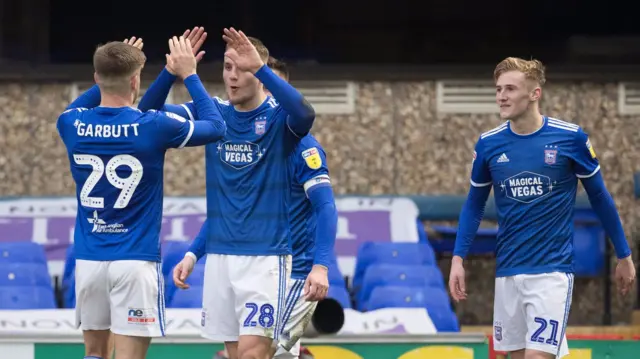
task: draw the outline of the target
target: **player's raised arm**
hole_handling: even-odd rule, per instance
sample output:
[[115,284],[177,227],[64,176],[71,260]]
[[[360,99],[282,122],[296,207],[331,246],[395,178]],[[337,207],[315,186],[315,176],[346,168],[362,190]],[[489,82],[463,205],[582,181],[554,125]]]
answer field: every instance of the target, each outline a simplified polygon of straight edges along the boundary
[[287,82],[275,74],[262,60],[255,47],[243,32],[232,28],[224,30],[223,38],[227,44],[227,49],[225,56],[232,60],[241,71],[250,71],[259,79],[288,114],[287,123],[292,132],[299,137],[306,135],[312,128],[315,117],[315,112],[313,108],[306,100],[303,95]]
[[[179,105],[165,104],[167,97],[177,77],[176,73],[168,63],[160,74],[147,90],[140,101],[138,107],[141,111],[145,112],[151,109],[160,110],[177,114],[185,118],[192,120],[197,120],[195,107],[190,103]],[[207,36],[203,27],[194,27],[193,30],[186,30],[183,35],[184,38],[189,40],[192,46],[192,52],[198,63],[203,57],[205,52],[200,50]]]
[[473,156],[473,160],[471,178],[471,184],[469,192],[460,214],[452,261],[449,283],[450,290],[453,297],[456,301],[462,300],[466,298],[465,278],[465,272],[463,266],[463,260],[467,255],[472,242],[475,237],[483,217],[487,199],[491,190],[492,179],[483,152],[482,140],[480,139],[476,145]]
[[198,146],[216,141],[224,137],[226,130],[226,125],[223,118],[205,89],[196,73],[196,59],[192,52],[189,39],[173,37],[169,42],[171,54],[167,55],[167,62],[180,78],[184,79],[184,83],[193,99],[196,111],[201,121],[190,121],[178,115],[167,113],[161,113],[157,123],[166,135],[165,146],[170,147]]
[[591,206],[602,224],[615,249],[616,257],[620,260],[616,269],[616,279],[623,295],[629,291],[636,275],[631,253],[615,203],[610,193],[606,187],[600,169],[600,165],[595,152],[587,134],[580,128],[576,134],[575,152],[573,156],[575,174],[581,181],[587,193]]

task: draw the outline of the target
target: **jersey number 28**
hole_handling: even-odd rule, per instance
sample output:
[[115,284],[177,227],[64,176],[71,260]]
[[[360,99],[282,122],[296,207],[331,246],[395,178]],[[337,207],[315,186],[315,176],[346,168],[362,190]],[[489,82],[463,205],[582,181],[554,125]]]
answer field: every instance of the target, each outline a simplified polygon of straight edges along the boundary
[[[90,197],[89,195],[103,175],[106,173],[107,181],[116,188],[121,190],[114,206],[117,209],[121,209],[127,206],[143,176],[143,167],[140,161],[136,158],[130,155],[119,155],[115,156],[108,161],[106,166],[100,157],[93,155],[81,154],[83,155],[74,155],[74,161],[79,165],[90,165],[93,171],[88,177],[81,190],[80,199],[82,206],[92,208],[104,208],[104,198],[100,197]],[[120,166],[128,166],[131,170],[131,174],[128,178],[123,178],[118,175],[116,171]]]

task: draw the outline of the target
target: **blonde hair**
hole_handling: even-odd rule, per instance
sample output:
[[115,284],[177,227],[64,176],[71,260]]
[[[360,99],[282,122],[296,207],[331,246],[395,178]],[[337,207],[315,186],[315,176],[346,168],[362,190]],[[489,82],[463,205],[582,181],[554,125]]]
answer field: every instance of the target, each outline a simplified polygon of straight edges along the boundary
[[497,81],[500,76],[506,72],[515,71],[522,72],[525,76],[526,79],[537,82],[541,87],[546,83],[545,72],[545,68],[541,61],[535,59],[529,60],[525,60],[521,58],[513,57],[509,57],[499,62],[494,71],[494,80]]
[[99,46],[94,53],[93,60],[94,68],[100,79],[100,89],[109,93],[126,93],[129,89],[129,79],[145,65],[146,57],[141,50],[131,45],[121,42],[110,42],[106,44]]

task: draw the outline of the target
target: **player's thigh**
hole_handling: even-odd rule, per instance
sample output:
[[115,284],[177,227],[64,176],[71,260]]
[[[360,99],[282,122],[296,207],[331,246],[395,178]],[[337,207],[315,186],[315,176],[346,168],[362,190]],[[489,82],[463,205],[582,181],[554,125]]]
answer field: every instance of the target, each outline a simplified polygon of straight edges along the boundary
[[239,334],[239,327],[236,312],[236,307],[235,296],[231,284],[228,271],[229,255],[208,254],[206,259],[203,292],[203,302],[201,323],[202,329],[202,336],[208,339],[219,342],[237,342]]
[[242,336],[246,335],[264,337],[278,341],[282,327],[281,320],[284,314],[287,289],[290,273],[290,266],[291,260],[290,256],[234,256],[229,258],[229,270],[231,282],[236,301],[236,313],[239,326],[240,342],[238,346],[242,347]]
[[285,307],[282,318],[283,325],[283,329],[279,339],[279,346],[283,347],[286,351],[290,351],[297,356],[298,352],[293,352],[294,348],[297,342],[299,347],[299,341],[308,325],[311,321],[314,312],[317,306],[317,302],[309,302],[305,300],[303,291],[305,279],[292,279],[290,283],[285,301]]
[[562,357],[568,354],[568,348],[566,340],[565,331],[571,304],[573,284],[573,274],[555,272],[550,273],[522,276],[523,300],[525,307],[528,328],[527,335],[527,350],[535,350],[556,355]]
[[525,338],[527,331],[527,326],[524,308],[519,287],[515,277],[510,277],[498,277],[495,281],[494,312],[494,335],[493,337],[495,349],[499,351],[514,351],[526,348]]
[[112,261],[109,270],[109,279],[112,285],[110,294],[112,321],[112,333],[124,336],[149,337],[159,337],[165,335],[165,324],[164,282],[160,263],[136,260]]
[[115,344],[115,352],[116,354],[115,359],[145,359],[151,341],[151,337],[133,336],[114,334]]
[[76,305],[76,325],[83,330],[108,330],[111,326],[111,316],[109,304],[109,295],[108,270],[109,262],[99,261],[76,260],[75,279]]

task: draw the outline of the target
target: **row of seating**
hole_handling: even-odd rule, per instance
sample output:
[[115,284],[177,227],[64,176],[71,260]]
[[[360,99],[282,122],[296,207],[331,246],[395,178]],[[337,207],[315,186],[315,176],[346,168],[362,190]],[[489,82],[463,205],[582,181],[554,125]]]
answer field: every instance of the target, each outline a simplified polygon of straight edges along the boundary
[[[343,308],[351,308],[355,302],[355,308],[362,311],[393,307],[426,307],[439,330],[457,330],[457,323],[446,292],[442,275],[435,262],[435,255],[428,245],[413,243],[392,243],[370,242],[361,246],[358,253],[353,291],[349,292],[347,282],[341,273],[335,259],[329,269],[330,290],[328,295],[342,304]],[[2,245],[0,259],[0,309],[55,308],[55,299],[43,249],[38,244],[27,242],[13,245]],[[183,256],[188,247],[188,243],[170,242],[164,246],[165,255],[162,272],[165,277],[165,291],[167,307],[184,308],[200,308],[202,301],[202,288],[204,281],[205,258],[198,262],[187,282],[192,286],[187,290],[178,290],[172,282],[172,269]],[[75,307],[75,260],[73,254],[73,247],[70,247],[63,277],[66,307]]]

